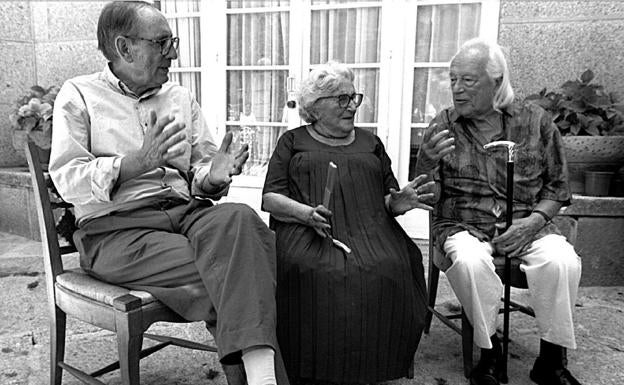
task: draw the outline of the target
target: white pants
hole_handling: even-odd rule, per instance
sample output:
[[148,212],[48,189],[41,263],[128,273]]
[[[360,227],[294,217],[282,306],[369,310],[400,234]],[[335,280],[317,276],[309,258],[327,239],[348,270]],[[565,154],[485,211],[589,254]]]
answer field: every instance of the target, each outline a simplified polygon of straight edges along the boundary
[[[552,234],[534,241],[521,257],[523,262],[519,268],[526,273],[530,297],[530,304],[534,310],[541,338],[549,342],[572,349],[576,348],[573,324],[573,314],[581,272],[581,260],[563,236]],[[444,251],[452,264],[445,273],[470,322],[474,329],[474,341],[477,346],[483,348],[492,348],[490,337],[496,332],[496,322],[503,292],[503,285],[495,270],[492,260],[493,247],[490,243],[480,241],[465,230],[447,238],[444,247]]]

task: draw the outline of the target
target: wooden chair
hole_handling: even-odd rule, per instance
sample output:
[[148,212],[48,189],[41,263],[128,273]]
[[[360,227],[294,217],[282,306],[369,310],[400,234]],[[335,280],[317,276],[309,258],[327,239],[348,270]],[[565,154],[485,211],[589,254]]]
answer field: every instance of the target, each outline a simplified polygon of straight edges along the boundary
[[[120,369],[123,385],[136,385],[140,384],[139,367],[139,360],[169,345],[213,352],[217,351],[215,347],[172,337],[149,334],[144,332],[154,323],[159,321],[183,323],[187,321],[146,292],[129,290],[125,288],[100,281],[88,275],[81,269],[66,270],[63,266],[62,255],[77,252],[73,245],[60,247],[53,211],[55,209],[69,210],[72,206],[64,202],[53,202],[48,189],[52,184],[46,181],[35,144],[30,141],[25,148],[31,175],[43,247],[44,264],[50,316],[50,385],[61,385],[63,369],[87,384],[104,384],[97,377],[116,369]],[[70,365],[64,361],[65,352],[66,316],[71,316],[93,325],[116,333],[119,361],[111,364],[90,374]],[[158,341],[154,346],[142,350],[143,337]]]
[[[428,295],[428,310],[424,332],[429,333],[432,320],[434,315],[446,325],[462,336],[462,348],[464,375],[469,378],[473,365],[473,329],[464,311],[451,314],[444,314],[436,310],[435,306],[440,270],[439,266],[443,256],[443,251],[437,248],[431,231],[433,218],[430,212],[429,217],[430,226],[429,239]],[[575,220],[570,217],[557,216],[553,219],[571,244],[575,244],[577,224]],[[526,275],[520,269],[521,260],[514,258],[511,262],[511,286],[515,288],[528,289]],[[510,312],[519,311],[530,316],[535,317],[533,309],[525,305],[510,300]],[[495,273],[503,280],[505,256],[494,256]],[[461,318],[461,325],[459,328],[452,320]],[[502,382],[508,383],[505,377]],[[498,312],[503,314],[503,308]]]

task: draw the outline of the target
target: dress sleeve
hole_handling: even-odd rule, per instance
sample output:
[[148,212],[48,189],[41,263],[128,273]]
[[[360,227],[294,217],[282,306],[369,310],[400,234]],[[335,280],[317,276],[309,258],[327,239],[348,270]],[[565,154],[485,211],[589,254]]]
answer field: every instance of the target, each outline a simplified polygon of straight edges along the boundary
[[104,156],[96,157],[90,150],[90,137],[91,125],[86,105],[78,88],[72,82],[66,82],[61,89],[55,101],[53,120],[52,145],[49,168],[50,175],[59,193],[64,200],[73,204],[80,205],[95,203],[110,202],[113,189],[119,175],[121,160],[121,156]]
[[550,117],[549,113],[544,113],[540,120],[541,128],[541,134],[543,145],[543,149],[544,169],[542,174],[543,184],[541,189],[538,194],[538,201],[545,199],[562,202],[564,206],[570,205],[571,194],[569,185],[567,163],[565,156],[563,142],[560,133]]
[[282,135],[278,141],[275,149],[270,159],[267,173],[263,190],[263,194],[273,192],[289,197],[290,195],[289,183],[290,179],[288,172],[289,172],[289,166],[293,153],[294,136],[292,131],[288,131]]
[[377,154],[381,162],[383,176],[384,186],[384,195],[390,194],[390,188],[395,188],[393,189],[400,190],[399,185],[397,180],[392,170],[391,165],[391,161],[387,153],[383,144],[379,138],[375,136],[377,143]]

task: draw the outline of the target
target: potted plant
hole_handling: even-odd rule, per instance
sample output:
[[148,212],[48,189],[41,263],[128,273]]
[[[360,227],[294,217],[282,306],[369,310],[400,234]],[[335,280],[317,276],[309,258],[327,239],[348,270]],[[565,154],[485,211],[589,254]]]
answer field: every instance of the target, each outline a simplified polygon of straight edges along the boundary
[[589,69],[582,73],[579,79],[565,82],[557,92],[544,89],[537,94],[527,96],[525,100],[537,104],[552,114],[554,122],[563,136],[570,177],[570,184],[573,193],[585,193],[584,180],[586,171],[613,172],[624,164],[624,105],[616,94],[607,92],[602,85],[592,83],[595,74]]
[[28,92],[17,100],[13,111],[10,115],[10,120],[13,131],[13,147],[20,152],[24,151],[25,142],[29,139],[33,141],[41,151],[40,156],[43,162],[48,163],[51,143],[52,122],[52,118],[54,102],[59,90],[59,86],[53,86],[46,88],[36,85],[31,87]]

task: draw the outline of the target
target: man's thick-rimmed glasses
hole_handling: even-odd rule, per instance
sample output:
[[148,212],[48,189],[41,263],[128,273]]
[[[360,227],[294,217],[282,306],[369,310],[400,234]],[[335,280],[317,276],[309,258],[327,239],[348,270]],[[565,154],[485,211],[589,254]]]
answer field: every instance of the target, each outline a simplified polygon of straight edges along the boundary
[[339,107],[345,108],[349,105],[352,100],[356,106],[354,107],[358,107],[361,105],[363,98],[363,94],[359,93],[355,93],[350,95],[349,94],[345,94],[330,96],[321,97],[315,100],[327,99],[330,98],[337,99]]
[[171,49],[172,48],[177,50],[179,45],[179,37],[171,37],[160,39],[148,39],[140,37],[134,36],[127,36],[128,38],[142,40],[149,42],[156,45],[160,45],[161,54],[164,56],[168,55]]

